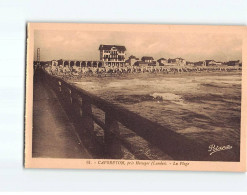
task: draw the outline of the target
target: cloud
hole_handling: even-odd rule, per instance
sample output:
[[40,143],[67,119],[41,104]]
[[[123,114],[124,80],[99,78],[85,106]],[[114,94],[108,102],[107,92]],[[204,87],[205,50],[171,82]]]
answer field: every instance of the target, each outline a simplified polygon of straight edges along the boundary
[[86,31],[71,31],[39,31],[35,32],[35,52],[38,47],[41,49],[41,60],[62,59],[74,59],[95,60],[99,60],[99,53],[98,48],[100,44],[108,44],[125,45],[127,49],[127,56],[132,55],[139,57],[146,55],[152,56],[156,59],[163,57],[167,58],[182,57],[190,61],[193,61],[209,59],[214,59],[218,61],[224,61],[232,59],[241,59],[242,39],[233,34],[195,33],[173,33],[151,32],[108,32],[92,31],[94,32]]

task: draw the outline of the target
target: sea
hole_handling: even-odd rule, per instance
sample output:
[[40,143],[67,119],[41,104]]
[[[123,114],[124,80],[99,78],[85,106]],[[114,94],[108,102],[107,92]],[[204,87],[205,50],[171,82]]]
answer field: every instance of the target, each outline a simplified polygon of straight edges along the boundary
[[[224,153],[219,160],[239,161],[241,105],[241,72],[212,72],[210,73],[195,73],[189,74],[183,73],[179,74],[156,74],[146,73],[142,74],[138,73],[121,76],[95,77],[90,77],[84,78],[78,81],[73,81],[77,86],[108,101],[121,106],[159,124],[167,126],[172,130],[191,139],[201,143],[203,146],[208,147],[213,144],[216,146],[221,146],[232,145],[232,149]],[[148,149],[147,155],[151,153],[150,144],[142,145]],[[135,139],[135,141],[142,142],[141,140]]]

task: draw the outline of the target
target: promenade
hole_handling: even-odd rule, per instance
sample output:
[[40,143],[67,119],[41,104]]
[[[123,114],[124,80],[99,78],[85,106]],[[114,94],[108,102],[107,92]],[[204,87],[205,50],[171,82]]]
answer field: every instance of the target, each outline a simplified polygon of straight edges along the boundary
[[58,99],[56,95],[49,86],[45,85],[40,78],[36,75],[34,82],[34,87],[33,122],[33,140],[32,151],[33,157],[39,157],[66,158],[78,158],[87,159],[92,157],[80,141],[76,135],[74,126],[69,120],[65,112],[60,104]]

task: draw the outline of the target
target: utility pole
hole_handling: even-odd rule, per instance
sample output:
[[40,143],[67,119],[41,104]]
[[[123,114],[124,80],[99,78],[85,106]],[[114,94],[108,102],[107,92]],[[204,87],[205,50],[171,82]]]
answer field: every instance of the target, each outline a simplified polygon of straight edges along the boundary
[[37,65],[40,65],[40,48],[37,48]]

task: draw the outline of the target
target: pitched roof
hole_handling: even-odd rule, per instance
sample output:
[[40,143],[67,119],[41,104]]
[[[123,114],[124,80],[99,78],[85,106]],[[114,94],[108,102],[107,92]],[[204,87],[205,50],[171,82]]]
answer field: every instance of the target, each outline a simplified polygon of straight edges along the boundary
[[111,50],[113,46],[114,47],[118,49],[116,50],[119,50],[126,51],[126,50],[125,46],[115,45],[100,45],[99,48],[99,50]]
[[140,59],[132,55],[128,58],[130,59],[134,59],[138,60]]
[[240,62],[240,60],[234,60],[232,61],[228,61],[231,62]]
[[171,62],[169,61],[175,62],[176,60],[176,58],[174,59],[169,58],[168,61]]
[[154,60],[154,58],[149,56],[144,56],[140,59],[143,60]]
[[157,61],[163,60],[167,60],[164,58],[161,58]]

